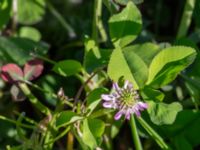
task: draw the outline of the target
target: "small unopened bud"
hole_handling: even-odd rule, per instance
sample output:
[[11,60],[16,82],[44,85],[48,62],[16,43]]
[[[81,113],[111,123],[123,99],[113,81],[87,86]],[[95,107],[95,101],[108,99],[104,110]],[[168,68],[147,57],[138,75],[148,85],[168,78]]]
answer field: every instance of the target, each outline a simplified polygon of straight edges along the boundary
[[68,99],[64,92],[64,89],[61,87],[57,93],[57,97],[61,100],[63,100]]
[[43,119],[39,124],[39,128],[43,131],[46,131],[49,123],[52,119],[52,115],[49,115]]
[[57,95],[60,99],[61,98],[65,96],[63,88],[61,87],[57,93]]

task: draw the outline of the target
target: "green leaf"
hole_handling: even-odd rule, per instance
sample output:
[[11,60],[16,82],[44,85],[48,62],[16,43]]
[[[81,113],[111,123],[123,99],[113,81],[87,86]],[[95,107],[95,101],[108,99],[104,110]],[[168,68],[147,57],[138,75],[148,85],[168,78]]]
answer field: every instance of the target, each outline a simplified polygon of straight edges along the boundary
[[95,138],[99,138],[103,135],[105,128],[105,124],[102,120],[98,119],[88,119],[88,123],[90,130]]
[[168,124],[172,124],[175,120],[178,112],[182,110],[182,106],[177,102],[174,102],[170,104],[161,103],[160,101],[160,103],[156,103],[152,101],[149,101],[148,104],[148,108],[147,110],[149,114],[151,120],[154,124],[159,125]]
[[160,51],[160,47],[158,45],[151,43],[147,43],[149,42],[142,44],[136,44],[132,46],[129,46],[122,49],[125,51],[132,51],[136,53],[145,63],[147,66],[151,66],[150,65],[153,59]]
[[181,136],[180,135],[176,136],[173,140],[173,141],[175,144],[176,150],[193,150],[192,146],[187,140],[184,136]]
[[128,2],[128,3],[125,9],[124,9],[118,14],[112,16],[109,20],[109,29],[111,38],[113,43],[114,43],[115,47],[123,47],[129,44],[134,40],[135,40],[137,36],[141,30],[142,26],[142,20],[141,15],[137,7],[132,2]]
[[83,135],[82,139],[86,146],[87,145],[89,147],[91,148],[89,149],[95,149],[97,146],[97,142],[91,131],[89,126],[88,121],[87,119],[84,119],[83,124]]
[[12,0],[1,0],[0,3],[0,29],[1,29],[5,26],[8,21],[10,17],[12,5]]
[[143,0],[115,0],[115,2],[121,5],[127,5],[129,1],[131,1],[135,3],[135,4],[139,4],[143,2]]
[[65,126],[70,124],[74,122],[83,118],[84,117],[79,116],[75,113],[71,111],[64,111],[60,113],[56,120],[56,126],[59,128],[63,126]]
[[53,68],[53,71],[65,77],[69,76],[74,75],[77,73],[78,73],[82,70],[82,66],[81,66],[80,62],[73,60],[64,60],[62,61],[61,61],[55,64]]
[[119,133],[124,121],[122,120],[118,120],[120,121],[115,121],[112,123],[110,135],[113,140],[118,134]]
[[84,60],[84,65],[87,71],[90,72],[94,71],[97,68],[102,67],[108,64],[108,62],[110,58],[110,56],[112,52],[111,50],[104,49],[100,49],[98,54],[94,54],[96,53],[92,50],[91,50],[88,52],[87,53]]
[[96,108],[101,101],[101,95],[109,92],[108,91],[108,90],[104,88],[99,88],[95,89],[91,92],[89,94],[86,99],[87,104],[87,108],[89,112],[89,114]]
[[18,22],[24,24],[34,24],[40,21],[44,15],[45,13],[45,0],[18,0],[18,9],[17,14]]
[[40,41],[41,37],[41,35],[39,31],[35,28],[26,26],[22,27],[21,27],[19,31],[19,37],[27,38],[37,42],[38,41]]
[[32,53],[40,55],[45,55],[48,51],[49,45],[39,42],[35,42],[31,40],[23,38],[17,38],[11,37],[13,38],[9,38],[1,37],[0,35],[0,60],[6,63],[11,62],[21,65],[25,64],[27,61],[32,59],[32,57],[30,54]]
[[174,123],[171,125],[155,126],[156,130],[163,134],[161,135],[164,136],[167,138],[172,139],[172,140],[174,143],[177,137],[178,139],[178,136],[183,136],[192,147],[195,147],[199,145],[200,143],[200,135],[198,131],[200,126],[200,111],[186,110],[182,110],[184,111],[179,112]]
[[148,70],[147,66],[140,56],[137,54],[131,49],[126,49],[126,48],[122,50],[119,48],[118,48],[114,50],[111,56],[108,67],[108,74],[112,80],[117,81],[118,81],[119,78],[123,76],[125,80],[127,80],[131,81],[134,85],[135,89],[138,89],[139,87],[143,87],[148,77]]
[[147,84],[148,84],[152,86],[159,87],[167,84],[175,79],[179,72],[186,68],[189,65],[194,61],[196,54],[195,50],[193,48],[181,46],[175,46],[171,47],[164,49],[157,54],[154,58],[150,65],[149,70],[149,75]]
[[152,100],[156,102],[162,101],[163,100],[165,96],[161,91],[157,90],[147,87],[146,86],[143,90],[142,88],[141,94],[143,99],[146,100]]

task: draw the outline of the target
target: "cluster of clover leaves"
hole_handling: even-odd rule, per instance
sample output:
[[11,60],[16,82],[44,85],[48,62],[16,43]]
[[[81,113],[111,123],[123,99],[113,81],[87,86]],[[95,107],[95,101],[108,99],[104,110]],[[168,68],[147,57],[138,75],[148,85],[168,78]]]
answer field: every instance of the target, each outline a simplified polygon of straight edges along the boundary
[[[15,100],[23,100],[27,98],[36,108],[44,114],[44,119],[34,127],[34,133],[36,129],[42,132],[37,132],[43,139],[41,147],[47,149],[52,149],[54,143],[68,133],[76,138],[82,149],[93,149],[102,148],[103,143],[110,142],[105,139],[111,139],[115,137],[119,131],[121,126],[125,121],[124,117],[129,120],[131,128],[136,136],[135,144],[138,150],[141,146],[134,117],[146,132],[145,133],[154,139],[162,149],[170,149],[170,147],[158,133],[152,128],[150,124],[157,125],[168,125],[174,122],[178,113],[183,109],[181,104],[175,100],[169,104],[162,102],[165,96],[159,89],[173,81],[177,76],[182,71],[192,63],[196,57],[196,53],[193,48],[184,46],[175,46],[171,45],[166,47],[160,46],[159,44],[150,42],[139,44],[132,43],[138,36],[142,29],[142,17],[139,10],[133,2],[128,2],[121,10],[111,16],[108,22],[110,39],[112,43],[113,47],[106,48],[100,48],[96,41],[86,37],[85,44],[85,51],[83,64],[75,60],[65,60],[55,63],[52,70],[62,76],[68,77],[74,75],[82,79],[82,85],[75,98],[68,98],[65,94],[62,89],[57,94],[51,94],[58,100],[54,110],[50,109],[34,96],[29,87],[30,86],[42,90],[42,89],[30,81],[41,75],[43,68],[43,64],[41,60],[35,59],[26,63],[23,70],[15,64],[7,64],[1,67],[1,76],[3,80],[12,84],[11,91],[12,95]],[[108,81],[113,81],[114,88],[108,90],[105,86]],[[82,100],[81,93],[85,88],[86,97]],[[120,121],[120,127],[115,123]],[[143,111],[141,115],[139,111]],[[23,125],[20,127],[28,127]],[[114,120],[114,113],[116,115]]]

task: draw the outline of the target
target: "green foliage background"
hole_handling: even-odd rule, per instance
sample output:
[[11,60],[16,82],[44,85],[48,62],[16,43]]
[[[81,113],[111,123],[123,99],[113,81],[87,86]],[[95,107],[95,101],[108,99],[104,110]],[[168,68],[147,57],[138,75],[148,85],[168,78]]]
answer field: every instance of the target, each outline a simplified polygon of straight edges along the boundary
[[[200,65],[199,53],[200,39],[200,1],[196,0],[154,0],[134,1],[126,6],[128,0],[115,0],[117,1],[102,0],[102,11],[100,15],[101,21],[97,19],[98,25],[95,22],[95,16],[98,9],[94,5],[98,2],[94,0],[67,0],[63,1],[53,0],[0,0],[0,66],[9,63],[15,63],[22,67],[25,63],[35,57],[43,59],[45,68],[41,77],[33,82],[47,92],[42,92],[33,87],[30,89],[38,98],[43,103],[51,109],[56,108],[57,100],[51,93],[57,93],[60,87],[63,87],[65,93],[69,98],[74,97],[82,83],[87,80],[88,76],[98,68],[104,67],[108,65],[108,67],[98,74],[98,79],[95,79],[85,87],[84,92],[80,97],[86,100],[87,113],[93,117],[83,120],[81,129],[83,133],[82,140],[78,135],[74,135],[76,139],[74,146],[75,149],[92,149],[98,145],[102,144],[105,149],[133,149],[134,145],[131,135],[128,122],[113,122],[111,113],[101,109],[98,113],[100,101],[99,98],[102,93],[109,91],[102,86],[110,88],[109,77],[116,82],[122,76],[126,79],[132,81],[136,89],[140,89],[140,93],[143,99],[149,103],[150,109],[143,113],[143,117],[146,121],[173,149],[182,150],[199,149],[200,141],[200,136],[198,132],[200,129],[200,114],[199,110],[200,100],[200,73],[199,69]],[[10,85],[6,84],[0,78],[0,115],[19,121],[23,111],[27,117],[39,122],[45,117],[27,101],[19,102],[14,102],[10,93]],[[26,147],[30,148],[34,145],[39,145],[33,149],[43,149],[40,143],[37,143],[37,136],[15,124],[10,123],[0,118],[0,149],[10,149],[8,145],[13,146],[17,146],[21,144],[24,135],[31,137],[26,143]],[[56,127],[61,128],[84,118],[74,113],[66,110],[61,112],[60,116],[56,122]],[[148,130],[143,129],[141,119],[136,121],[142,141],[143,149],[160,149],[154,140],[147,134]],[[52,149],[64,149],[67,145],[65,136],[55,144]],[[110,135],[111,146],[103,143],[101,138],[104,132]],[[97,119],[94,117],[102,114],[108,114],[107,118]],[[111,123],[109,130],[106,126],[105,122]],[[96,25],[98,29],[104,28],[105,30],[97,30]],[[98,44],[94,43],[98,40]]]

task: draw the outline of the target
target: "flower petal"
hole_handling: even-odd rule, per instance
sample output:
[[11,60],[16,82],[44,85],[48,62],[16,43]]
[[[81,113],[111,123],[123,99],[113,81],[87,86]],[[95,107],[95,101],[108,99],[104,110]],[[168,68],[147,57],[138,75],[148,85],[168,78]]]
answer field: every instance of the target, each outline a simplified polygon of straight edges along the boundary
[[114,117],[115,120],[119,120],[121,117],[123,113],[123,111],[120,111],[116,113]]
[[102,94],[101,97],[103,100],[108,101],[113,100],[115,98],[111,95],[106,94]]
[[139,117],[141,116],[141,115],[139,110],[135,110],[134,112],[138,118]]
[[115,82],[114,84],[113,82],[113,89],[117,91],[117,92],[121,90],[120,89],[118,85],[119,84]]
[[127,88],[130,83],[127,79],[124,84],[123,88],[127,89]]
[[139,110],[143,110],[148,108],[148,104],[143,102],[139,102],[137,103],[137,107]]
[[109,102],[104,102],[103,105],[103,107],[108,108],[113,108],[113,104]]
[[130,120],[131,112],[128,110],[126,113],[125,118],[129,120]]

